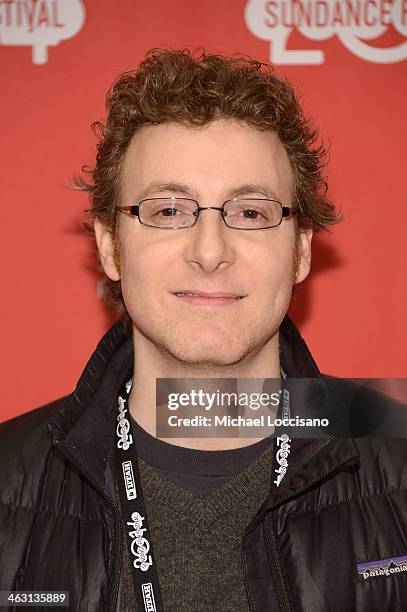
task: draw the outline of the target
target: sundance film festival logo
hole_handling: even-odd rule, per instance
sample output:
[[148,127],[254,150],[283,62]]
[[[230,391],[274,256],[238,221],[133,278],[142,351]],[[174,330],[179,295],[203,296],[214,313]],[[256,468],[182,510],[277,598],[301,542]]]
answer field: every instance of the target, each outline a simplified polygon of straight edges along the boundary
[[[249,0],[246,5],[245,18],[249,30],[259,38],[270,41],[270,59],[273,64],[284,64],[315,65],[324,63],[325,53],[320,48],[320,42],[336,36],[349,51],[362,60],[378,63],[395,63],[407,59],[407,40],[390,47],[374,47],[374,41],[392,28],[400,35],[407,38],[407,0],[281,0],[277,1],[263,0]],[[296,30],[306,38],[315,42],[315,49],[303,50],[287,48],[290,36]]]
[[152,557],[149,553],[150,548],[150,544],[146,537],[143,535],[146,529],[143,525],[145,518],[137,512],[133,512],[131,516],[132,521],[128,521],[127,525],[132,526],[133,530],[128,532],[130,537],[132,538],[131,545],[131,551],[135,558],[133,562],[134,567],[144,572],[148,570],[153,563]]
[[0,45],[13,46],[32,46],[32,60],[34,64],[45,64],[48,59],[48,47],[58,45],[61,41],[71,38],[82,28],[85,18],[84,6],[82,0],[0,0]]

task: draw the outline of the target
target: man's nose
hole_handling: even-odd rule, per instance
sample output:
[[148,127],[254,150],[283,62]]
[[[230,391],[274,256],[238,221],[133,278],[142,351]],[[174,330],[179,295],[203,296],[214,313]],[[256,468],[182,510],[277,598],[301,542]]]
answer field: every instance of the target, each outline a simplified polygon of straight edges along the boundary
[[195,224],[191,229],[191,239],[188,251],[188,260],[197,264],[207,272],[212,272],[220,266],[225,267],[232,259],[232,253],[228,238],[227,233],[233,231],[227,228],[222,218],[222,207],[209,206],[207,207],[200,207],[199,216]]

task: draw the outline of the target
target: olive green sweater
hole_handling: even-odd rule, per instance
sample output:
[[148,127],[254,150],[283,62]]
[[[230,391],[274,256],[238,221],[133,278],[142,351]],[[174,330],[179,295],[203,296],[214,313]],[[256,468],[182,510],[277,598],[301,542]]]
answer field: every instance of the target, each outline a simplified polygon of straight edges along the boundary
[[[138,462],[150,527],[150,535],[165,611],[171,612],[248,611],[249,607],[244,583],[240,547],[242,534],[268,495],[271,481],[272,446],[270,444],[252,464],[207,495],[199,495],[178,486],[166,475],[139,458]],[[123,565],[121,591],[122,612],[137,611],[134,596],[133,568],[130,564],[127,540],[123,540]]]

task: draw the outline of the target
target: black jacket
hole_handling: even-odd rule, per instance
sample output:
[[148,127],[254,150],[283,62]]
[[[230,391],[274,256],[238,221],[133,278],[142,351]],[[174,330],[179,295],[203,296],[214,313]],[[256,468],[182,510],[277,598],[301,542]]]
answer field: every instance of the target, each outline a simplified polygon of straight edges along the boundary
[[[114,612],[120,609],[120,594],[123,527],[112,486],[110,469],[114,440],[118,388],[127,378],[132,357],[131,340],[119,322],[102,339],[71,395],[0,424],[0,590],[64,590],[70,592],[70,610],[92,612]],[[251,609],[256,612],[270,611],[275,593],[282,610],[322,612],[407,610],[407,564],[403,570],[402,557],[407,555],[407,441],[394,439],[313,438],[299,444],[293,439],[289,471],[279,487],[275,487],[245,532],[241,546],[247,593]],[[281,326],[282,358],[288,365],[289,375],[319,377],[319,372],[303,340],[287,317]],[[358,564],[377,561],[368,579],[358,572]]]

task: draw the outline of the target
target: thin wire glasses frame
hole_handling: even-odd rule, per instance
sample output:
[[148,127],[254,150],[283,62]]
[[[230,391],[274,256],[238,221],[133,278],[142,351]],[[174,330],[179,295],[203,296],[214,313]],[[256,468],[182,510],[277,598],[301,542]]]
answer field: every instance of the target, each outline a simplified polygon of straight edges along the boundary
[[[198,202],[190,198],[176,197],[158,197],[156,198],[146,198],[133,205],[119,206],[116,208],[121,212],[137,218],[143,226],[159,229],[186,229],[194,226],[198,219],[202,210],[219,210],[221,213],[221,217],[226,226],[232,229],[248,230],[248,231],[278,227],[284,218],[290,218],[296,214],[298,209],[283,205],[280,201],[269,198],[233,198],[225,201],[221,207],[209,206],[211,207],[200,207]],[[227,219],[227,210],[225,210],[225,206],[242,203],[251,203],[254,207],[256,203],[260,203],[271,202],[273,205],[278,204],[281,211],[278,218],[278,222],[274,222],[273,224],[260,227],[244,227],[228,224]],[[181,203],[195,204],[194,209],[187,212],[192,215],[192,222],[184,225],[176,226],[155,225],[143,221],[141,213],[143,209],[143,203],[148,202],[161,202],[165,201],[175,205]],[[176,210],[175,208],[167,207],[162,210]],[[246,210],[258,213],[258,211],[248,208]]]

